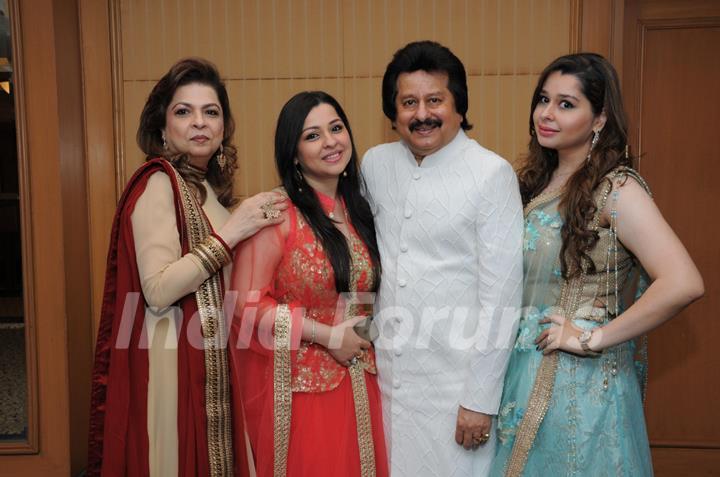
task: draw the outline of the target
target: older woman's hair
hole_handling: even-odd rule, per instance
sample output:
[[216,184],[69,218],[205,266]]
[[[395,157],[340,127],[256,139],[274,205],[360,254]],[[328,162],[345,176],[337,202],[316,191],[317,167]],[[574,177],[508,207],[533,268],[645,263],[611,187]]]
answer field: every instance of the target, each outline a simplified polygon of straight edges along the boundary
[[214,64],[202,58],[186,58],[175,63],[153,88],[142,111],[136,138],[139,147],[146,155],[146,160],[163,157],[170,161],[184,179],[199,193],[202,204],[207,194],[202,182],[202,174],[190,167],[186,154],[175,154],[165,149],[162,132],[165,127],[167,109],[177,89],[188,84],[198,84],[211,87],[216,93],[222,110],[224,126],[222,145],[222,152],[226,159],[225,168],[220,168],[217,162],[218,150],[209,163],[205,177],[216,193],[221,204],[227,208],[238,201],[233,194],[233,178],[237,165],[237,150],[231,142],[235,127],[225,86]]

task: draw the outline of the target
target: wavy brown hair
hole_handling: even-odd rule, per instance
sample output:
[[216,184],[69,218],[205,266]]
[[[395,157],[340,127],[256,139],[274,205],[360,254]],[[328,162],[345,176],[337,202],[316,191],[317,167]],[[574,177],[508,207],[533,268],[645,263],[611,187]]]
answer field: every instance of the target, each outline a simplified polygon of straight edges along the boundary
[[604,112],[607,119],[589,159],[569,178],[559,204],[559,210],[565,220],[561,231],[562,245],[560,256],[562,274],[565,279],[578,275],[583,270],[591,273],[595,271],[595,266],[588,253],[596,244],[599,238],[598,232],[590,230],[589,226],[597,210],[594,200],[594,192],[607,178],[608,173],[619,166],[632,167],[633,160],[625,151],[628,144],[627,121],[623,105],[617,73],[612,65],[602,56],[594,53],[579,53],[559,57],[546,67],[540,76],[532,98],[529,123],[531,137],[528,154],[518,172],[521,195],[525,205],[545,189],[558,165],[557,150],[541,147],[534,132],[533,113],[540,99],[541,92],[548,77],[555,72],[573,75],[578,79],[583,94],[587,97],[596,116]]
[[233,178],[237,165],[237,156],[236,149],[231,141],[235,126],[226,89],[214,64],[202,58],[186,58],[175,63],[153,88],[142,111],[136,138],[138,145],[146,155],[146,161],[162,156],[169,161],[188,184],[198,193],[201,203],[205,202],[208,193],[202,183],[203,174],[190,165],[188,157],[184,154],[174,154],[164,149],[162,134],[166,124],[166,111],[177,89],[188,84],[201,84],[213,88],[217,95],[222,109],[224,128],[222,144],[222,151],[226,159],[226,166],[222,170],[217,163],[219,149],[209,162],[205,177],[217,195],[219,203],[228,208],[238,202],[233,192]]

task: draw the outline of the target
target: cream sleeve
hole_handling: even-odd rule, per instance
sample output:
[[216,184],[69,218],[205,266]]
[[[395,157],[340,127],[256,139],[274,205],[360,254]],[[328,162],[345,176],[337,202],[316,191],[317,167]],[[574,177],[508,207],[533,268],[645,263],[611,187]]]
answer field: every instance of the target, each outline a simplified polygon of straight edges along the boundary
[[172,186],[169,178],[164,172],[157,172],[149,178],[145,190],[139,198],[131,216],[137,265],[143,293],[146,301],[151,306],[161,308],[171,305],[184,296],[195,291],[209,276],[197,257],[190,253],[182,256],[181,244],[177,227]]

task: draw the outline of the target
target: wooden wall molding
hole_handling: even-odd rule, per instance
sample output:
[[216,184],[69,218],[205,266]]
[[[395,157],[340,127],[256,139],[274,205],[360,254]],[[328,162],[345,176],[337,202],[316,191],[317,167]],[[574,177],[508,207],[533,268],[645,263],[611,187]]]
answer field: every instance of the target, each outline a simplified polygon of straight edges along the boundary
[[683,28],[698,28],[715,27],[720,25],[720,16],[712,16],[708,17],[692,17],[676,19],[662,19],[656,18],[644,19],[640,19],[638,23],[642,27],[643,31],[652,30]]
[[118,169],[122,167],[118,151],[122,149],[122,141],[118,140],[116,129],[118,110],[123,105],[114,99],[117,90],[113,62],[113,35],[111,5],[107,0],[78,0],[81,37],[81,51],[83,66],[83,84],[85,132],[85,149],[87,168],[88,209],[91,288],[91,325],[88,330],[93,344],[96,336],[102,300],[109,237],[120,185]]
[[[683,17],[688,18],[692,17],[705,18],[716,16],[718,11],[718,0],[654,0],[650,1],[644,0],[639,2],[638,18],[646,20],[676,18]],[[687,12],[692,12],[692,15],[687,15]]]
[[[60,2],[53,0],[18,0],[13,3],[19,23],[15,25],[22,51],[22,94],[25,136],[21,141],[27,148],[22,153],[27,159],[26,178],[23,183],[32,211],[22,215],[26,222],[24,232],[30,231],[31,242],[25,244],[32,257],[32,280],[27,287],[33,291],[32,301],[34,320],[30,324],[29,334],[34,335],[37,379],[37,449],[35,454],[3,456],[2,471],[5,475],[23,475],[70,476],[70,418],[68,352],[68,304],[66,293],[66,234],[64,229],[63,190],[63,160],[68,158],[78,145],[63,142],[75,135],[81,124],[67,124],[75,121],[75,114],[65,114],[60,96],[62,80],[74,81],[79,88],[74,64],[62,64],[63,55],[57,42],[58,35],[74,33],[68,25],[76,5],[70,1]],[[62,68],[74,68],[71,74]]]
[[570,52],[575,53],[581,51],[582,47],[583,5],[583,0],[571,0],[570,7],[570,31],[569,46]]
[[705,17],[673,18],[669,19],[659,18],[638,18],[636,25],[635,37],[638,45],[635,57],[635,66],[634,71],[638,72],[636,78],[632,80],[634,94],[631,99],[626,98],[626,103],[631,100],[631,132],[630,136],[638,155],[638,169],[641,170],[643,148],[642,139],[643,128],[641,111],[642,111],[643,86],[645,78],[644,63],[644,56],[646,49],[646,36],[648,31],[674,29],[720,27],[720,16]]
[[28,437],[25,442],[0,444],[0,454],[36,454],[39,449],[37,359],[35,302],[36,296],[34,292],[35,274],[33,246],[32,205],[30,186],[30,170],[28,152],[26,111],[24,71],[24,60],[21,23],[22,14],[18,0],[8,0],[13,60],[13,88],[15,88],[15,111],[17,138],[18,172],[21,224],[23,291],[25,351],[26,360]]
[[106,0],[108,5],[110,22],[110,45],[112,80],[113,117],[115,145],[116,185],[115,183],[116,203],[124,189],[127,181],[124,139],[124,106],[122,48],[122,27],[121,0]]
[[606,57],[613,63],[620,74],[621,70],[620,61],[622,57],[622,23],[625,3],[621,0],[581,0],[578,7],[579,13],[578,21],[580,24],[577,30],[579,37],[579,42],[572,51],[577,52],[581,51],[598,53]]
[[651,439],[650,444],[651,448],[667,448],[698,449],[720,449],[720,441],[693,441],[693,442],[674,440]]

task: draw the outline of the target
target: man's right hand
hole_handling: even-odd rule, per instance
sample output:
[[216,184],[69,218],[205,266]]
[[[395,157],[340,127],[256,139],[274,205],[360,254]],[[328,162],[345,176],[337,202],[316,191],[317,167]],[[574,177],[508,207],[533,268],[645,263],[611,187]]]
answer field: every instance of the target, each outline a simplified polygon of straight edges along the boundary
[[464,408],[459,406],[455,439],[458,444],[462,446],[467,450],[475,450],[480,446],[485,444],[489,440],[492,424],[492,416]]

